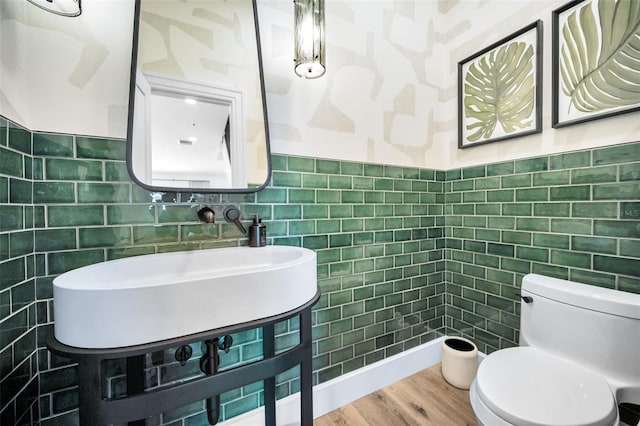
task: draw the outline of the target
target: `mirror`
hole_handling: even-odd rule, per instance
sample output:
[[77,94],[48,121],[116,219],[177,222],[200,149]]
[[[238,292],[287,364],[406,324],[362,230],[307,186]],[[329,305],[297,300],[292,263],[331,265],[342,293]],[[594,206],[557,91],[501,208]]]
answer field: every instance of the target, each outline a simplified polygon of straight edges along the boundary
[[135,0],[133,45],[127,139],[127,164],[131,177],[142,186],[152,191],[256,192],[267,184],[271,173],[268,129],[256,2],[251,0]]

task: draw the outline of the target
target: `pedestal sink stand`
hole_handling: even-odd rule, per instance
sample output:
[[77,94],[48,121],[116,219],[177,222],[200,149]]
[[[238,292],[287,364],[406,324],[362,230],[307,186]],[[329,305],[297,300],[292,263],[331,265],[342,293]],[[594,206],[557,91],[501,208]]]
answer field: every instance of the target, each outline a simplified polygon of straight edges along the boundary
[[[100,349],[87,349],[64,345],[52,336],[47,345],[52,353],[78,361],[79,401],[80,425],[102,425],[127,422],[131,425],[142,425],[145,418],[223,393],[257,381],[264,381],[265,426],[276,426],[275,389],[275,376],[295,366],[300,364],[301,426],[312,426],[313,418],[312,386],[311,309],[320,297],[319,291],[309,302],[289,312],[265,318],[156,342],[118,348]],[[263,359],[222,371],[216,374],[194,378],[172,386],[145,390],[144,354],[177,347],[255,328],[263,328]],[[103,399],[102,392],[103,375],[101,365],[102,360],[126,358],[126,368],[127,396],[115,399]],[[300,341],[298,345],[279,354],[275,354],[275,341],[274,324],[299,316],[300,326]]]

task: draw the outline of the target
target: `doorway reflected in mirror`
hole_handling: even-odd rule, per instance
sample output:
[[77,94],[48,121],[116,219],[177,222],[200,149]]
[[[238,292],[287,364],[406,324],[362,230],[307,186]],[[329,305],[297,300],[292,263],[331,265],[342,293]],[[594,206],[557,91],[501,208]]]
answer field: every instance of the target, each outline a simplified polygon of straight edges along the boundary
[[180,191],[197,189],[201,192],[236,192],[255,191],[266,185],[270,175],[269,142],[256,5],[253,0],[136,0],[136,5],[128,136],[128,167],[133,179],[147,189]]

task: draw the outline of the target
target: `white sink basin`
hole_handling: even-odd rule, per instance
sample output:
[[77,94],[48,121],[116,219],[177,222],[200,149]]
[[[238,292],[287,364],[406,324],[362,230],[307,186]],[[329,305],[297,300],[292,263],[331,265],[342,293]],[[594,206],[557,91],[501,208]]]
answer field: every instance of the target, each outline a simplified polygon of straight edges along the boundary
[[316,256],[314,252],[303,248],[286,246],[269,246],[260,248],[238,247],[156,254],[115,260],[79,268],[60,275],[53,282],[55,329],[55,339],[66,345],[83,348],[115,348],[154,342],[264,318],[294,310],[311,300],[317,292],[316,267]]

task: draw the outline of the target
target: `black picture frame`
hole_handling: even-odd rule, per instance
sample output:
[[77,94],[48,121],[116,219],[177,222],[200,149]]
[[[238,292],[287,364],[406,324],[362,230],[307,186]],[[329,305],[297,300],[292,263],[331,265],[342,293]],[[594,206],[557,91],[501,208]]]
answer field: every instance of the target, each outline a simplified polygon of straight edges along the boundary
[[[633,20],[628,11],[617,7],[616,2],[597,0],[574,0],[552,11],[552,128],[559,128],[640,110],[640,68],[636,65],[640,59],[637,48],[631,48],[630,43],[640,43],[640,13]],[[621,34],[620,40],[610,37],[604,44],[602,34]],[[623,19],[615,19],[618,13],[625,14]],[[616,31],[607,31],[615,26]],[[626,24],[626,28],[620,27]]]
[[[542,20],[537,20],[463,60],[458,63],[458,148],[462,149],[474,146],[506,140],[542,132],[542,101],[543,25]],[[495,101],[498,97],[486,80],[498,77],[501,81],[501,102]],[[500,66],[501,71],[497,77],[491,68]]]

